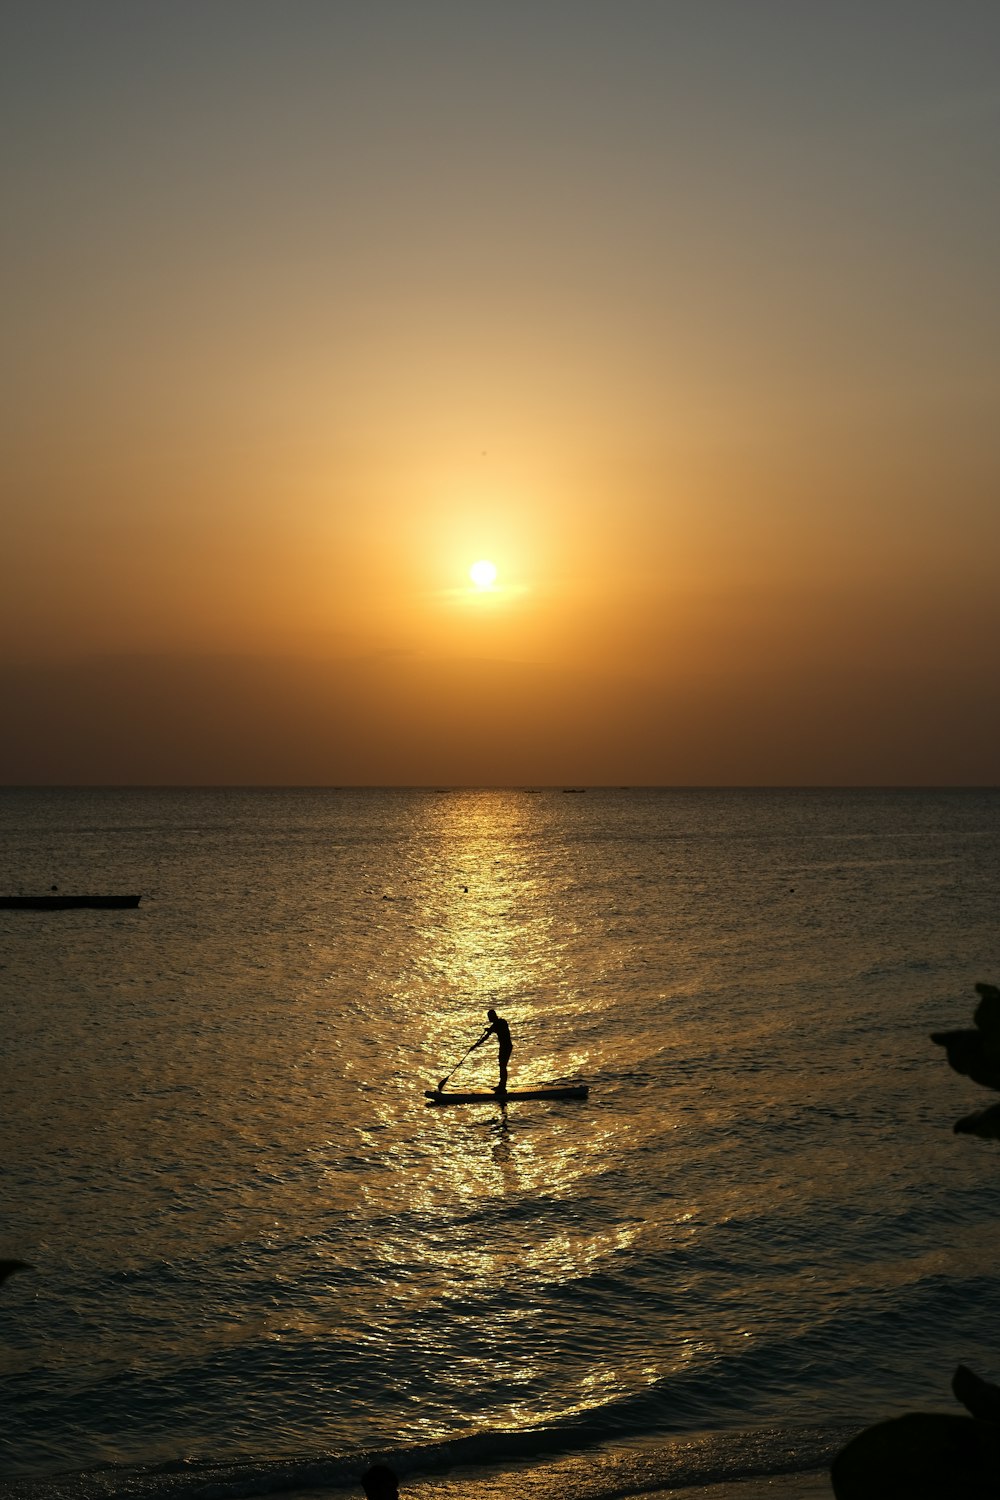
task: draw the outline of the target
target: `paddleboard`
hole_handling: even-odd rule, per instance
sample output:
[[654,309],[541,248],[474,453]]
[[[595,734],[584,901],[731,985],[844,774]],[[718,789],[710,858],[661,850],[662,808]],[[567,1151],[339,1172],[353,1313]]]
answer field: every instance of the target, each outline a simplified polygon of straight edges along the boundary
[[575,1085],[542,1087],[534,1089],[514,1089],[500,1093],[493,1091],[465,1091],[443,1092],[436,1090],[425,1091],[425,1097],[435,1104],[452,1104],[480,1102],[504,1103],[513,1100],[587,1099],[590,1088],[584,1084]]

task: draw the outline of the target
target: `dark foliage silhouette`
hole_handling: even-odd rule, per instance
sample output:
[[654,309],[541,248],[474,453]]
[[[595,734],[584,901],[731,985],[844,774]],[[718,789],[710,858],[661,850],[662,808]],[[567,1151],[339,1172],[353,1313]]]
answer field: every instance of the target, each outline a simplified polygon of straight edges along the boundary
[[[866,1428],[838,1453],[830,1470],[836,1500],[996,1500],[1000,1493],[1000,1388],[959,1364],[951,1381],[952,1392],[970,1415],[960,1416],[943,1413],[912,1413]],[[1000,1091],[1000,988],[982,982],[975,987],[980,998],[969,1029],[933,1033],[931,1039],[945,1049],[950,1067],[985,1087]],[[957,1120],[954,1131],[1000,1140],[1000,1106],[995,1105]]]

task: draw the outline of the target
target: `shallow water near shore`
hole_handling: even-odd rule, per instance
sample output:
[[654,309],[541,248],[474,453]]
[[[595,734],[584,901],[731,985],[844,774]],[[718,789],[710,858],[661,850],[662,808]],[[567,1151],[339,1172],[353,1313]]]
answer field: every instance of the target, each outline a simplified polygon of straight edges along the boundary
[[[975,980],[997,980],[998,792],[340,791],[0,792],[0,883],[4,890],[141,890],[137,912],[0,913],[6,1059],[0,1086],[1,1252],[33,1263],[0,1296],[0,1452],[7,1481],[158,1495],[212,1482],[224,1493],[353,1484],[367,1454],[390,1454],[404,1473],[475,1465],[502,1489],[514,1466],[551,1454],[572,1493],[630,1463],[671,1484],[681,1446],[704,1433],[697,1482],[808,1465],[855,1425],[914,1406],[949,1407],[949,1374],[958,1360],[1000,1377],[1000,1282],[994,1250],[1000,1191],[990,1144],[952,1136],[951,1122],[991,1097],[949,1070],[928,1031],[969,1023]],[[584,1079],[589,1100],[427,1108],[423,1095],[479,1035],[491,1005],[512,1023],[511,1086]],[[455,1075],[456,1086],[495,1083],[496,1049],[480,1049]]]

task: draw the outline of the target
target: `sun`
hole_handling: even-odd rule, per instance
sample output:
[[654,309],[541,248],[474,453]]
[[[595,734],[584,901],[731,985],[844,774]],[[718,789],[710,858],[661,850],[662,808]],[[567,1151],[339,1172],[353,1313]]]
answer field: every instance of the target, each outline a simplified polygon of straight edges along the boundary
[[482,559],[474,563],[469,570],[469,575],[473,582],[479,590],[486,591],[492,588],[496,580],[498,570],[491,560]]

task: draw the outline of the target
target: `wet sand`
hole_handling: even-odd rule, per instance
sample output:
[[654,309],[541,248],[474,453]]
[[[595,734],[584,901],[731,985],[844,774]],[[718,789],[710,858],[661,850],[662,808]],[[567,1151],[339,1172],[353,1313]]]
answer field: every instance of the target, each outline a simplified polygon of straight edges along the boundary
[[[677,1473],[675,1483],[659,1484],[640,1454],[616,1455],[593,1455],[589,1463],[578,1456],[569,1462],[557,1459],[548,1463],[516,1465],[503,1470],[456,1469],[445,1475],[406,1475],[400,1487],[403,1500],[525,1500],[546,1500],[554,1494],[568,1500],[834,1500],[827,1459],[817,1454],[812,1462],[820,1466],[793,1472],[762,1473],[703,1481],[694,1474]],[[308,1500],[303,1494],[291,1500]]]
[[666,1489],[648,1493],[635,1500],[832,1500],[833,1492],[828,1473],[824,1471],[808,1473],[756,1477],[714,1485]]

